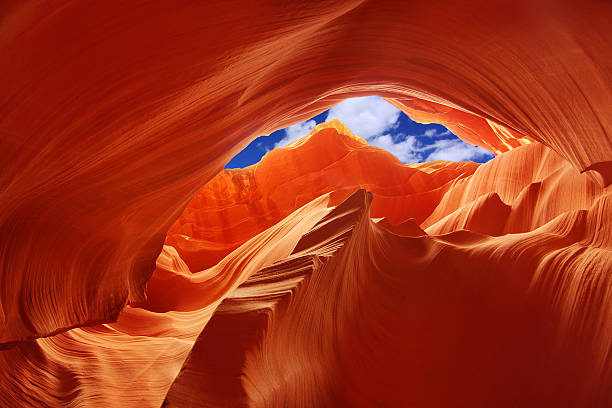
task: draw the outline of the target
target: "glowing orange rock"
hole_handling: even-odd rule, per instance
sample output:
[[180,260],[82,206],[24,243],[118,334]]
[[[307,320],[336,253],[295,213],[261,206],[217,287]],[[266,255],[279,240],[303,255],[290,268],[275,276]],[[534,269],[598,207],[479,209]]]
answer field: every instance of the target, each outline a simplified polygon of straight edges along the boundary
[[[210,319],[218,304],[250,275],[289,255],[299,240],[322,218],[328,213],[329,196],[322,196],[302,207],[275,225],[248,241],[214,267],[193,275],[172,247],[165,247],[157,262],[158,267],[150,285],[148,309],[125,306],[116,322],[74,329],[46,338],[21,342],[0,354],[0,406],[12,407],[43,406],[94,406],[123,407],[128,406],[159,407],[198,335]],[[164,290],[155,291],[156,285]]]
[[[612,304],[605,300],[597,304],[587,301],[593,297],[607,300],[611,286],[610,268],[612,193],[536,143],[508,152],[485,164],[466,166],[477,171],[465,175],[466,164],[445,162],[403,165],[379,149],[368,146],[335,122],[320,126],[309,136],[273,154],[257,166],[274,168],[276,175],[244,189],[225,189],[226,171],[222,172],[203,188],[221,212],[254,195],[295,174],[288,157],[311,154],[314,145],[325,150],[344,149],[345,153],[313,161],[299,192],[304,196],[323,187],[319,184],[341,164],[372,163],[388,170],[374,176],[380,184],[368,183],[369,188],[390,194],[411,185],[416,190],[431,187],[427,182],[412,183],[416,173],[425,181],[457,175],[441,193],[423,226],[431,224],[424,232],[413,217],[395,225],[385,217],[401,208],[410,215],[411,193],[379,203],[378,216],[371,220],[370,205],[386,196],[358,191],[344,201],[348,187],[314,199],[265,230],[252,236],[211,268],[192,271],[172,246],[165,246],[147,288],[148,300],[124,307],[116,323],[78,328],[44,339],[22,342],[0,354],[1,404],[14,406],[16,400],[32,405],[53,405],[158,406],[165,400],[169,406],[247,405],[251,406],[316,405],[364,406],[395,405],[448,405],[468,399],[475,405],[511,406],[593,402],[604,406],[612,378],[604,361],[611,337],[597,334],[611,330]],[[204,197],[197,195],[180,219],[192,217],[197,228],[203,206]],[[218,217],[206,227],[228,228],[227,217]],[[49,381],[24,383],[21,379],[41,377]],[[361,160],[337,160],[354,154]],[[135,393],[135,384],[147,384]],[[250,173],[253,168],[230,173]]]
[[304,204],[325,193],[332,192],[332,205],[338,204],[359,187],[373,192],[372,217],[385,217],[391,228],[413,217],[416,227],[429,216],[448,188],[459,179],[471,175],[479,166],[473,162],[452,163],[448,162],[404,165],[396,158],[384,150],[368,145],[366,141],[352,134],[348,128],[338,121],[332,121],[318,126],[306,137],[285,147],[271,151],[257,164],[244,169],[222,171],[200,190],[168,232],[166,244],[175,247],[193,271],[213,266],[228,253],[254,235],[274,224]]
[[[579,173],[556,154],[536,143],[505,153],[448,186],[430,216],[422,223],[430,237],[411,219],[396,227],[385,218],[377,223],[395,234],[391,235],[369,221],[369,201],[376,202],[376,196],[354,195],[321,220],[317,233],[304,236],[290,257],[256,273],[224,300],[200,337],[165,400],[169,406],[208,406],[221,404],[255,406],[433,406],[450,406],[465,400],[476,406],[542,405],[582,404],[605,405],[610,400],[605,390],[612,385],[612,373],[605,367],[606,353],[592,356],[587,349],[607,350],[612,344],[610,336],[597,336],[598,327],[608,333],[612,326],[612,303],[597,311],[583,301],[593,296],[579,288],[586,285],[605,299],[611,295],[612,275],[598,272],[612,270],[611,241],[601,220],[612,215],[610,188],[603,189],[587,175]],[[324,133],[325,124],[286,150],[280,149],[257,166],[303,161],[285,159],[292,154],[305,154],[321,132],[330,151],[347,136],[342,132]],[[310,183],[300,184],[290,165],[273,167],[275,177],[295,181],[301,194],[320,188],[310,175],[334,174],[334,157],[303,173]],[[397,177],[389,170],[381,172],[383,183],[404,176],[408,185],[412,176],[408,170]],[[576,336],[574,323],[593,312],[597,315]],[[362,153],[383,166],[385,157],[372,148]],[[254,184],[261,192],[277,182],[273,176]],[[397,201],[407,216],[413,210],[398,197]],[[395,206],[380,207],[378,217],[394,211]],[[444,163],[448,171],[457,170],[453,163]],[[433,162],[418,167],[442,168]],[[561,347],[554,346],[562,337],[567,343]],[[195,212],[197,199],[187,207]],[[207,188],[220,188],[213,180]],[[398,240],[397,235],[418,237]],[[581,306],[567,309],[576,300]],[[209,197],[220,194],[207,189]]]
[[[611,279],[593,270],[592,261],[609,270],[612,264],[606,249],[598,248],[589,232],[595,220],[612,213],[610,194],[586,211],[569,212],[541,228],[522,234],[493,237],[460,230],[444,236],[399,237],[372,224],[367,210],[372,196],[361,190],[333,210],[299,241],[291,256],[255,273],[223,301],[200,337],[165,399],[168,406],[343,406],[452,406],[469,400],[469,406],[605,405],[610,402],[609,387],[612,383],[604,355],[590,354],[591,346],[600,351],[610,347],[610,337],[595,335],[599,327],[610,328],[611,308],[586,302],[592,295],[609,297]],[[555,264],[571,262],[572,266],[560,272]],[[567,250],[569,241],[583,249]],[[506,259],[519,251],[522,256]],[[550,279],[558,286],[551,291]],[[592,312],[595,318],[582,320]],[[556,305],[549,301],[559,295]]]
[[533,140],[487,119],[466,112],[433,102],[414,98],[387,99],[388,101],[407,114],[412,120],[422,123],[435,123],[442,124],[463,140],[472,144],[480,146],[497,154],[505,152],[513,148],[533,142]]
[[606,185],[612,182],[612,135],[610,72],[611,45],[605,40],[612,6],[605,1],[555,2],[551,8],[528,0],[496,3],[477,1],[459,5],[455,2],[401,4],[358,1],[292,3],[291,7],[180,1],[169,6],[160,1],[136,6],[110,1],[94,5],[75,2],[58,6],[50,0],[35,3],[9,2],[4,8],[0,35],[2,92],[0,98],[2,214],[0,229],[3,268],[0,282],[2,303],[0,343],[48,334],[77,325],[115,318],[126,301],[140,300],[169,226],[200,187],[253,138],[312,116],[344,98],[375,93],[395,100],[418,97],[473,113],[551,147],[580,171],[588,171]]
[[[314,245],[317,223],[357,187],[376,190],[355,178],[348,189],[318,180],[312,187],[338,191],[322,199],[305,187],[297,203],[286,197],[266,225],[256,221],[255,211],[240,209],[236,214],[248,223],[247,233],[188,247],[177,243],[186,258],[209,264],[227,253],[225,258],[204,271],[191,271],[176,250],[162,246],[168,230],[197,191],[219,173],[228,160],[255,137],[311,117],[346,97],[379,94],[421,117],[434,113],[463,137],[506,153],[473,171],[440,162],[413,167],[426,174],[451,167],[444,191],[428,190],[424,174],[401,199],[374,191],[373,217],[388,219],[374,225],[365,217],[344,232],[350,236],[323,268],[312,268],[310,281],[297,287],[292,307],[272,313],[261,343],[243,342],[248,384],[236,384],[251,405],[352,405],[609,406],[612,383],[610,352],[612,335],[611,264],[612,102],[612,45],[608,39],[611,3],[598,1],[442,1],[437,3],[380,1],[292,2],[290,6],[228,2],[40,2],[4,1],[0,27],[0,187],[0,400],[4,406],[154,406],[194,392],[191,381],[172,383],[197,334],[219,305],[253,275],[288,257],[305,233]],[[225,231],[237,231],[230,221],[203,219]],[[291,235],[300,202],[305,223]],[[386,222],[399,227],[397,235],[379,227]],[[372,163],[391,167],[382,153]],[[305,166],[318,167],[311,153]],[[282,175],[268,174],[264,179],[281,180]],[[208,254],[197,260],[198,245]]]

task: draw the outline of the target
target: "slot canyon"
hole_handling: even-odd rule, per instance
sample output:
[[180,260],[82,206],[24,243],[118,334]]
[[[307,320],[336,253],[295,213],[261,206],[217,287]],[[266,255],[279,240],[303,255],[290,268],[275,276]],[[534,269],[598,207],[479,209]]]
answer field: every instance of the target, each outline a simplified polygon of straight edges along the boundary
[[[612,407],[612,8],[612,2],[600,0],[421,0],[103,1],[5,0],[0,7],[0,407]],[[377,95],[419,123],[443,125],[457,137],[496,155],[485,163],[438,160],[406,164],[336,119],[317,124],[306,136],[269,151],[257,164],[235,170],[223,167],[255,138],[310,119],[347,99]]]

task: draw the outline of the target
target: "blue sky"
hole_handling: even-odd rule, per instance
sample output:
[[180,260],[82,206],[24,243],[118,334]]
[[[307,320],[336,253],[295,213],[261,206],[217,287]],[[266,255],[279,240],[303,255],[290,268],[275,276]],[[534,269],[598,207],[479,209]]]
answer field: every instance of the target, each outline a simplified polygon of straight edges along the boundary
[[334,119],[339,119],[355,134],[367,140],[369,144],[388,150],[404,163],[413,163],[436,160],[465,161],[469,160],[482,163],[495,157],[490,152],[462,141],[442,125],[434,124],[420,124],[413,121],[405,114],[378,96],[363,97],[347,99],[324,112],[308,120],[274,132],[268,136],[261,136],[253,141],[227,164],[225,168],[242,168],[256,163],[269,151],[276,147],[283,146],[306,135],[318,124]]

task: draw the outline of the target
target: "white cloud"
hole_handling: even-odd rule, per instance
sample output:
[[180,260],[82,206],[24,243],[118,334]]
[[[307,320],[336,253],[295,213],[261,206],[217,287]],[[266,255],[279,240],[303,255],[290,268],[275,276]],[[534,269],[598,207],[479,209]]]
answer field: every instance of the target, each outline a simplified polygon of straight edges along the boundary
[[305,136],[316,126],[316,122],[313,120],[309,120],[290,126],[285,129],[286,136],[275,144],[273,148],[284,146],[297,140]]
[[347,99],[330,109],[325,122],[336,118],[346,125],[354,134],[368,140],[373,137],[378,136],[399,125],[398,120],[401,111],[378,96],[367,96]]
[[437,129],[433,128],[425,130],[423,136],[433,138],[450,135],[451,133],[448,129],[443,132],[439,132]]
[[[330,109],[325,120],[326,122],[334,119],[338,119],[344,124],[355,134],[366,139],[370,142],[372,138],[383,135],[386,132],[395,128],[399,125],[399,118],[401,111],[378,96],[367,96],[347,99],[336,105]],[[305,136],[316,126],[315,120],[309,120],[291,126],[285,129],[286,136],[274,145],[274,148],[284,146]]]
[[[448,137],[453,135],[448,129],[443,131],[433,128],[428,129],[420,136],[397,134],[399,119],[401,111],[377,96],[355,98],[347,99],[330,109],[325,121],[337,119],[343,123],[355,134],[367,140],[370,145],[387,150],[404,163],[416,163],[425,161],[442,160],[455,161],[478,160],[493,157],[491,153],[482,148],[470,145],[456,138],[450,139],[440,137]],[[312,119],[294,125],[285,129],[285,137],[274,145],[275,148],[284,146],[305,136],[316,126],[316,122]]]
[[433,137],[437,135],[437,133],[436,129],[428,129],[424,132],[424,136],[429,137]]
[[402,134],[396,135],[395,139],[391,134],[386,134],[369,139],[369,144],[386,150],[391,153],[404,163],[417,163],[427,161],[441,160],[454,161],[464,161],[482,159],[493,156],[490,152],[480,147],[470,145],[458,139],[441,139],[429,144],[424,144],[418,140],[416,136],[406,136]]
[[370,139],[368,144],[387,150],[404,163],[413,162],[420,162],[422,158],[416,137],[414,136],[407,136],[404,140],[397,142],[394,141],[391,135],[387,134]]
[[492,154],[486,150],[480,147],[470,145],[458,139],[443,139],[425,147],[428,150],[434,147],[434,151],[429,154],[426,161],[442,160],[453,161],[466,161],[470,160],[481,159],[492,156]]

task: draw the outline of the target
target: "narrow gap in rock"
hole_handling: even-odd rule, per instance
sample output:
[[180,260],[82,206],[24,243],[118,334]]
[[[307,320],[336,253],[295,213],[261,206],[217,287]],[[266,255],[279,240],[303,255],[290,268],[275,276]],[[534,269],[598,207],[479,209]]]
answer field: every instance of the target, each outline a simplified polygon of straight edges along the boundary
[[417,163],[437,160],[486,162],[495,157],[492,153],[480,147],[472,145],[461,140],[445,127],[439,124],[423,124],[415,122],[404,113],[377,95],[347,99],[314,117],[286,128],[278,130],[267,136],[261,136],[253,141],[226,165],[227,169],[242,168],[258,163],[264,155],[275,148],[284,146],[305,136],[317,125],[337,118],[350,129],[354,134],[363,138],[371,145],[387,150],[404,163]]

